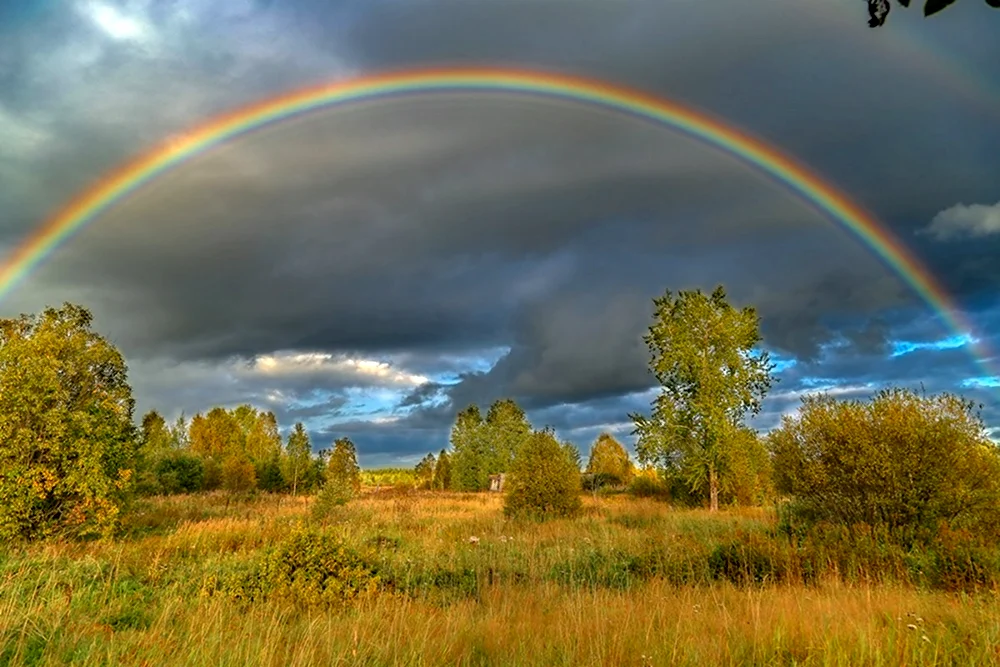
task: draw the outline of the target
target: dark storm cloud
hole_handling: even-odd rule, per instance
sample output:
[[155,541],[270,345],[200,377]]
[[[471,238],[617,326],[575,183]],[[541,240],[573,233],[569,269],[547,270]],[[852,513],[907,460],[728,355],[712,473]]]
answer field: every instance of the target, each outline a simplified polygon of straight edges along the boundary
[[[893,339],[934,338],[942,332],[910,290],[866,249],[768,181],[730,158],[663,130],[616,116],[551,102],[462,96],[382,102],[286,123],[190,162],[105,214],[0,305],[5,314],[75,299],[95,308],[97,325],[126,351],[142,405],[178,411],[251,401],[275,410],[283,424],[303,419],[324,442],[341,433],[356,437],[364,462],[441,449],[456,408],[516,396],[538,426],[548,422],[582,445],[606,428],[620,434],[628,412],[649,407],[646,332],[654,298],[665,289],[727,287],[734,302],[758,307],[767,346],[796,360],[760,422],[774,422],[820,376],[862,392],[886,379],[951,388],[974,373],[956,352],[928,351],[886,359]],[[919,229],[983,230],[985,222],[934,216],[963,202],[996,202],[1000,131],[980,98],[970,101],[925,60],[910,62],[892,47],[896,26],[870,32],[862,9],[799,2],[475,2],[439,1],[404,3],[68,4],[0,45],[0,243],[0,249],[120,160],[218,112],[303,85],[386,67],[452,64],[518,64],[601,77],[694,104],[765,138],[832,180],[884,220],[984,324],[995,299],[1000,234],[946,242]],[[1000,59],[1000,43],[967,11],[948,19],[972,31],[945,35],[984,73]],[[314,373],[245,371],[246,362],[285,350],[329,352],[335,358]],[[345,420],[367,412],[393,415],[396,421]]]

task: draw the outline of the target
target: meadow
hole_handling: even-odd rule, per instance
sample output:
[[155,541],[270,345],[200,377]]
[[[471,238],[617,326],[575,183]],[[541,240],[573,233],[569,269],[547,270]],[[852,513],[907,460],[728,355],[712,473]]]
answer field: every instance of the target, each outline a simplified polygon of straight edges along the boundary
[[586,496],[583,517],[543,522],[505,519],[500,494],[411,491],[395,489],[367,492],[318,521],[310,511],[313,498],[260,494],[236,499],[222,492],[136,500],[122,535],[113,540],[39,542],[0,550],[0,665],[188,665],[983,665],[1000,663],[1000,611],[992,552],[891,553],[860,536],[846,548],[844,535],[802,543],[782,534],[773,509],[686,510],[626,495]]

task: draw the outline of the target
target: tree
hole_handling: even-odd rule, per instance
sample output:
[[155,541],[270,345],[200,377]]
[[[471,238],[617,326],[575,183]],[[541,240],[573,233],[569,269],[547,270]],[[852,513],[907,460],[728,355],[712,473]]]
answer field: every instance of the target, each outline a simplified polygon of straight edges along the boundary
[[582,457],[579,449],[571,441],[565,441],[561,444],[564,450],[572,462],[575,468],[579,471],[582,466]]
[[632,463],[625,449],[613,436],[606,432],[600,434],[592,447],[586,471],[592,477],[590,482],[595,491],[604,485],[622,486],[627,484],[631,479],[633,472]]
[[483,435],[485,442],[484,463],[487,475],[505,473],[509,470],[517,450],[531,433],[531,427],[523,410],[511,398],[496,400],[488,411],[483,427]]
[[446,450],[442,449],[438,456],[434,470],[433,487],[438,490],[445,490],[451,488],[451,477],[452,473],[451,464],[451,458]]
[[257,485],[256,469],[248,457],[234,453],[226,457],[221,463],[221,483],[223,488],[230,493],[243,493],[253,490]]
[[132,485],[138,436],[133,420],[134,402],[124,359],[114,346],[91,329],[92,315],[86,308],[66,303],[60,309],[48,308],[40,315],[0,320],[0,538],[38,538],[54,535],[110,534],[116,527]]
[[337,439],[328,459],[326,480],[319,493],[314,506],[313,513],[316,518],[322,518],[330,512],[333,507],[345,504],[360,493],[361,487],[361,472],[357,461],[355,445],[348,437]]
[[761,505],[773,497],[773,487],[771,461],[767,448],[757,432],[744,426],[740,426],[731,437],[727,466],[729,473],[723,480],[721,492],[726,500],[742,506]]
[[347,436],[336,440],[327,465],[327,483],[336,482],[348,488],[356,495],[361,489],[361,476],[354,443]]
[[163,417],[155,410],[151,410],[143,416],[139,437],[139,445],[136,457],[134,490],[140,495],[153,495],[163,492],[155,470],[159,461],[172,450],[172,440],[170,431]]
[[458,413],[451,434],[451,444],[453,449],[451,481],[455,489],[461,491],[479,491],[487,488],[488,476],[485,459],[485,444],[483,434],[483,421],[478,406],[471,405]]
[[930,540],[942,525],[988,531],[995,537],[1000,516],[1000,450],[988,437],[983,424],[971,403],[953,395],[923,396],[899,388],[878,392],[870,402],[839,401],[825,394],[804,397],[798,416],[784,418],[780,427],[768,434],[777,491],[792,496],[794,514],[806,522],[823,520],[848,526],[884,526],[895,539],[909,543],[921,535]]
[[579,467],[575,467],[568,453],[549,430],[531,433],[517,452],[505,483],[506,489],[504,511],[507,516],[527,516],[540,519],[554,517],[571,517],[579,514],[582,506],[580,495],[581,488]]
[[[890,0],[867,0],[869,17],[869,26],[873,28],[883,26],[891,8]],[[955,0],[926,0],[924,5],[923,12],[925,17],[933,15],[954,4]],[[992,8],[1000,8],[1000,0],[985,0],[985,3]],[[911,0],[897,0],[898,4],[905,8],[909,7]]]
[[414,471],[417,478],[417,484],[419,488],[430,489],[433,485],[436,462],[434,455],[429,453],[415,465]]
[[256,468],[256,472],[258,481],[258,485],[261,490],[269,492],[277,492],[282,491],[285,487],[285,482],[281,467],[281,459],[280,450],[272,453],[270,457],[259,463]]
[[638,435],[637,452],[642,463],[658,461],[665,467],[681,464],[693,489],[707,482],[711,511],[717,511],[722,476],[728,473],[729,446],[748,412],[756,414],[771,384],[773,367],[766,352],[754,352],[760,340],[758,315],[751,306],[736,311],[727,301],[724,288],[720,285],[708,297],[699,290],[679,292],[675,298],[669,290],[654,300],[655,310],[654,321],[644,339],[651,352],[650,369],[661,385],[660,394],[653,400],[651,417],[631,414]]
[[306,474],[312,459],[310,439],[302,423],[298,422],[294,426],[292,431],[289,435],[286,447],[286,470],[285,479],[292,485],[292,494],[296,495],[301,481]]
[[245,439],[239,423],[232,413],[220,407],[215,407],[204,416],[198,414],[192,419],[190,427],[190,447],[196,453],[202,456],[220,460],[232,454],[242,454],[245,450]]

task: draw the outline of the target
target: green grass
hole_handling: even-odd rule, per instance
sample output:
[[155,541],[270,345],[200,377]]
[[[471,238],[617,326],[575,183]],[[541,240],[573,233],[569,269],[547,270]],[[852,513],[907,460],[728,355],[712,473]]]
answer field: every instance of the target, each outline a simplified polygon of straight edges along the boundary
[[[488,494],[373,494],[334,510],[323,522],[310,519],[310,499],[267,496],[235,502],[220,494],[148,500],[137,506],[123,537],[115,541],[57,542],[0,549],[0,665],[248,665],[487,665],[991,665],[1000,662],[1000,608],[987,549],[968,556],[960,545],[947,551],[907,554],[834,539],[796,546],[775,533],[775,520],[767,511],[674,511],[662,503],[619,496],[594,499],[586,495],[583,518],[542,523],[505,520],[499,496]],[[937,569],[962,575],[969,561],[982,565],[975,576],[930,577]]]

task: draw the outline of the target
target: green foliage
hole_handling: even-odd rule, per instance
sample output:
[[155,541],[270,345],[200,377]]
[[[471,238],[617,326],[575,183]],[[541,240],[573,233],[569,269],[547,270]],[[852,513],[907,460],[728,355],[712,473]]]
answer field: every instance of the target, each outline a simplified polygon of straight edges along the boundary
[[334,507],[344,505],[359,494],[361,489],[361,471],[357,462],[355,446],[351,440],[345,437],[337,440],[329,458],[327,469],[326,480],[319,493],[313,508],[313,517],[320,518],[327,516]]
[[565,441],[561,444],[564,450],[576,469],[579,471],[582,467],[582,456],[578,447],[569,441]]
[[633,466],[628,454],[622,445],[612,436],[608,433],[601,433],[592,447],[586,471],[591,477],[593,487],[597,489],[607,485],[622,486],[627,485],[633,475]]
[[517,450],[531,434],[531,427],[523,410],[511,399],[501,399],[491,405],[483,425],[483,434],[486,444],[484,455],[484,465],[488,475],[509,472]]
[[755,347],[760,341],[758,315],[751,306],[736,311],[727,301],[724,288],[720,284],[709,297],[699,290],[679,292],[676,297],[669,291],[654,300],[655,310],[654,321],[644,339],[651,352],[650,368],[663,388],[654,400],[651,417],[631,414],[638,436],[637,451],[640,461],[682,470],[693,489],[707,484],[711,510],[717,510],[723,476],[729,474],[730,451],[747,412],[756,414],[772,381],[772,365],[766,352],[756,352]]
[[255,489],[257,485],[256,469],[250,459],[233,453],[224,459],[221,466],[221,482],[222,488],[231,493],[245,493]]
[[54,535],[110,534],[116,527],[131,489],[135,471],[138,434],[132,420],[134,403],[127,379],[127,367],[119,351],[105,339],[91,330],[92,315],[82,307],[66,304],[61,309],[47,308],[42,315],[0,320],[0,522],[0,538],[34,539]]
[[970,403],[950,394],[926,397],[907,390],[893,389],[878,392],[870,402],[839,401],[825,395],[805,397],[798,417],[785,417],[780,427],[769,434],[777,490],[793,498],[792,508],[802,521],[813,523],[823,520],[847,526],[885,526],[893,539],[909,543],[917,539],[930,540],[944,525],[954,528],[970,528],[997,536],[1000,501],[1000,459],[996,445],[987,438],[983,424]]
[[415,465],[414,471],[417,479],[417,487],[423,489],[429,489],[433,486],[436,461],[433,454],[429,453]]
[[258,463],[256,471],[259,488],[264,491],[271,492],[277,492],[285,490],[285,481],[282,472],[280,454],[276,451],[268,458]]
[[433,488],[439,490],[443,490],[451,488],[452,467],[451,458],[446,450],[442,449],[438,456],[434,469],[433,484]]
[[158,493],[168,494],[193,493],[202,490],[205,485],[205,467],[203,461],[198,457],[178,451],[170,453],[159,460],[155,469],[156,478],[159,488]]
[[457,415],[456,422],[452,429],[451,442],[453,450],[451,479],[453,488],[462,491],[481,491],[489,488],[489,475],[509,472],[516,451],[531,433],[531,427],[522,409],[511,399],[499,399],[492,404],[484,420],[477,405],[471,405]]
[[338,606],[370,598],[386,587],[373,566],[357,552],[334,535],[301,529],[265,552],[244,570],[207,578],[203,585],[202,593],[209,596],[220,592],[231,599],[250,602],[268,599],[281,599],[303,606]]
[[649,498],[670,499],[669,490],[660,477],[658,471],[654,468],[647,468],[637,472],[632,479],[627,488],[627,492],[632,495],[639,498]]
[[308,475],[312,457],[310,439],[302,423],[298,422],[294,426],[292,431],[289,435],[286,447],[286,451],[284,476],[287,483],[290,484],[293,495],[297,494],[304,480]]
[[334,482],[349,490],[354,495],[360,493],[361,487],[361,480],[360,469],[357,459],[356,448],[353,442],[347,437],[336,440],[327,465],[327,484]]
[[580,472],[565,450],[549,430],[532,433],[518,450],[505,484],[507,489],[505,498],[504,511],[507,516],[527,516],[535,518],[570,517],[578,515],[582,509]]
[[215,407],[205,415],[198,414],[192,419],[189,430],[190,446],[192,451],[204,457],[211,457],[220,460],[232,454],[245,452],[245,438],[236,417],[228,411],[220,407]]
[[451,481],[454,489],[460,491],[480,491],[488,488],[488,473],[485,463],[485,453],[486,445],[483,433],[483,421],[478,406],[472,405],[459,412],[451,433],[451,443],[453,451]]

